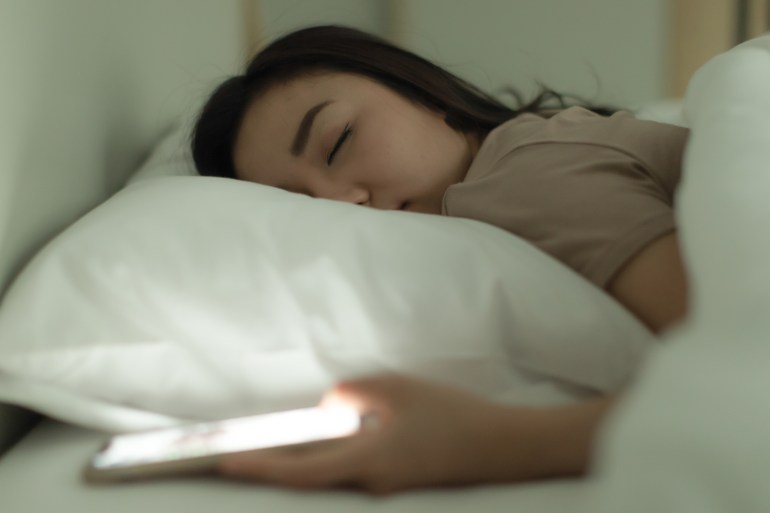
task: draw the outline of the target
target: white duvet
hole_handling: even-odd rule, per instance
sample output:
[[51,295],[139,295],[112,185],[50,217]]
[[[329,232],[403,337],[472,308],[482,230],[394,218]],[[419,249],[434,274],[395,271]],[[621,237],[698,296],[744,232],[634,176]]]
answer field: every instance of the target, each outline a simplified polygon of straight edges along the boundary
[[685,116],[692,132],[685,159],[684,179],[679,198],[681,236],[692,283],[692,316],[687,325],[671,336],[649,361],[640,380],[608,426],[600,442],[597,469],[598,512],[651,513],[770,512],[770,268],[770,35],[737,47],[707,63],[692,79],[685,98]]

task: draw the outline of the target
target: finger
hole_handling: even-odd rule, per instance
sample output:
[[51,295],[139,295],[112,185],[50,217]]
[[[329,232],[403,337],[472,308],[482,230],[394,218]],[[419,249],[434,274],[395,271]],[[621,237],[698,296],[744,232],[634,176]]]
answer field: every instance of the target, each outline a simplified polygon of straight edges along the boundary
[[228,476],[271,484],[299,488],[314,488],[329,487],[356,480],[357,466],[355,456],[351,457],[348,451],[333,451],[335,452],[299,454],[265,454],[258,456],[233,456],[222,459],[219,468],[222,473]]
[[404,392],[409,378],[394,374],[387,374],[371,377],[340,382],[325,395],[321,403],[324,407],[342,404],[354,408],[363,414],[374,412],[383,414],[392,412],[408,394]]
[[226,476],[278,485],[299,488],[322,488],[358,482],[363,472],[363,464],[367,459],[372,442],[364,434],[335,444],[331,447],[312,449],[301,452],[271,452],[263,451],[259,453],[226,456],[221,459],[217,469]]

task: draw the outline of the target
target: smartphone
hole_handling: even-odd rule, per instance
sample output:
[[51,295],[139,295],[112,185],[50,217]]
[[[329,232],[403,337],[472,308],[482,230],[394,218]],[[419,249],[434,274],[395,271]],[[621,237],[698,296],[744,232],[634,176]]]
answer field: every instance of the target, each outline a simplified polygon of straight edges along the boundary
[[361,428],[361,417],[355,409],[342,407],[328,408],[315,407],[211,422],[207,422],[114,436],[94,455],[84,470],[84,477],[87,481],[96,483],[122,481],[164,476],[204,473],[212,471],[221,456],[226,454],[270,450],[302,450],[316,445],[338,441],[356,434]]

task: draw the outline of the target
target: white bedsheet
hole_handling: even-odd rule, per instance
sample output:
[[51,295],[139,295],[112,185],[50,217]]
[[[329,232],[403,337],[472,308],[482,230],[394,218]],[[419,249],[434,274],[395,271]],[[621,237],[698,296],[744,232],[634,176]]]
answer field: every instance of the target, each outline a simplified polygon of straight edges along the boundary
[[770,258],[770,35],[744,44],[710,61],[692,79],[685,98],[685,116],[693,132],[687,150],[679,207],[681,233],[687,264],[692,274],[692,319],[670,337],[649,361],[640,380],[608,426],[601,441],[597,469],[597,512],[649,513],[770,512]]
[[387,497],[373,497],[359,492],[342,490],[313,492],[302,492],[225,480],[214,477],[168,479],[109,486],[88,485],[80,479],[79,471],[104,440],[104,435],[73,426],[47,420],[0,461],[0,501],[3,513],[94,512],[124,513],[145,512],[223,513],[246,512],[269,513],[465,513],[470,512],[573,513],[592,512],[582,509],[590,495],[590,484],[580,480],[558,480],[511,485],[497,485],[413,491]]

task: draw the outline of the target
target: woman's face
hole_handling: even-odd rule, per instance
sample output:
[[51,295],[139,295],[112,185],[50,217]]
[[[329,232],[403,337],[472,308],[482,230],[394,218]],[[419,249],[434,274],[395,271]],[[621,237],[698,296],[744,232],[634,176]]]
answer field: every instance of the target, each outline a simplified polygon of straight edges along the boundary
[[479,143],[472,137],[454,130],[445,123],[442,115],[413,102],[373,80],[356,74],[325,72],[305,76],[274,85],[255,99],[248,108],[236,139],[234,161],[238,178],[322,198],[344,201],[389,210],[397,209],[440,214],[444,192],[451,185],[463,180]]

